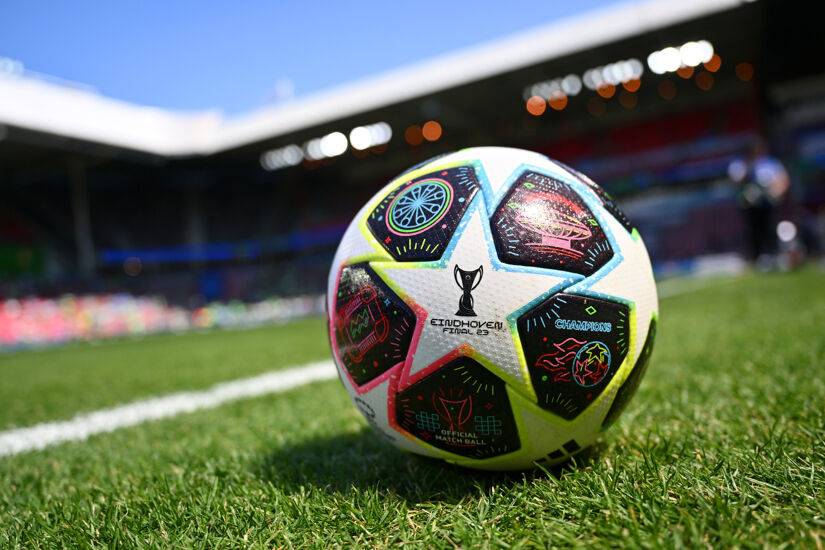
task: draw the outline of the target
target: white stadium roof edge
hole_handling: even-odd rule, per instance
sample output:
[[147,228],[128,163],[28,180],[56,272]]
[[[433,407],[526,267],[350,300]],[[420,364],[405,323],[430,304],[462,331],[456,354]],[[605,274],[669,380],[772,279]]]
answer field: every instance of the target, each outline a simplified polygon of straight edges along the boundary
[[644,0],[622,3],[561,20],[502,39],[455,52],[274,106],[260,109],[249,114],[227,119],[217,110],[187,113],[137,105],[105,97],[90,91],[63,86],[24,76],[0,76],[0,123],[29,130],[168,157],[204,155],[239,147],[415,98],[546,61],[741,5],[746,0]]

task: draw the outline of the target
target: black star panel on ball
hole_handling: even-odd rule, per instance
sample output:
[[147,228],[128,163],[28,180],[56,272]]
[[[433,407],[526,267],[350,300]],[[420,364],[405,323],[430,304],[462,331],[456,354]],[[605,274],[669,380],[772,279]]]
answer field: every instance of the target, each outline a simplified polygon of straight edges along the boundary
[[405,359],[408,351],[416,319],[414,314],[392,290],[364,263],[343,267],[337,291],[334,322],[338,355],[355,383],[359,386],[375,378]]
[[404,261],[432,261],[441,257],[466,210],[480,188],[471,164],[439,170],[401,183],[385,196],[369,215],[367,224],[372,234],[394,259]]
[[558,294],[541,303],[519,318],[517,325],[532,383],[541,407],[569,420],[579,415],[607,386],[627,354],[629,342],[629,310],[626,306],[609,301],[566,294]]
[[613,251],[603,229],[584,201],[570,185],[545,175],[527,171],[518,179],[498,206],[491,219],[492,231],[499,259],[505,263],[549,268],[587,275],[591,275],[613,257]]
[[517,450],[520,446],[517,430],[507,394],[505,383],[477,362],[469,357],[459,357],[399,393],[396,400],[396,413],[399,426],[414,436],[436,447],[462,456],[476,458],[489,458]]

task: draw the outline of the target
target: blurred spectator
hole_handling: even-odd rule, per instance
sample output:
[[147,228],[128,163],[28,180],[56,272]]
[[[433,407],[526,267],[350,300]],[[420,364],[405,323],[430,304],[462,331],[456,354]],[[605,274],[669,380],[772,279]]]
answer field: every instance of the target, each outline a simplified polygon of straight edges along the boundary
[[750,228],[750,240],[752,257],[760,267],[770,267],[773,263],[777,250],[777,240],[776,229],[779,207],[788,190],[790,181],[787,170],[779,160],[769,154],[767,146],[763,140],[757,140],[746,158],[734,160],[729,166],[728,171],[731,180],[738,185],[738,201]]

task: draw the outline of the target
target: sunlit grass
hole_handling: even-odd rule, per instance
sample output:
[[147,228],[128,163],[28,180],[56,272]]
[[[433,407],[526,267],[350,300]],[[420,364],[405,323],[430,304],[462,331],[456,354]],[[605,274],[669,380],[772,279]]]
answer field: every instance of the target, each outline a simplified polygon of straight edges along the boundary
[[[825,541],[825,277],[818,271],[753,277],[662,300],[658,340],[647,377],[626,413],[595,447],[560,469],[507,475],[479,473],[404,454],[371,433],[337,380],[94,437],[90,440],[0,459],[0,547],[283,547],[387,546],[539,548],[565,546],[678,548],[683,547],[817,547]],[[321,322],[307,324],[244,332],[168,337],[177,344],[123,342],[83,351],[95,356],[94,376],[119,389],[116,403],[150,392],[165,392],[255,373],[287,363],[271,358],[269,348],[305,341],[307,361],[328,354]],[[3,379],[2,396],[26,395],[30,402],[3,413],[5,421],[26,422],[36,410],[41,417],[69,414],[87,404],[59,394],[77,392],[83,384],[41,357],[59,357],[60,351],[19,354],[36,385],[20,373],[10,382],[23,387],[18,393]],[[152,373],[127,372],[118,367],[126,356]],[[133,382],[167,376],[174,378],[167,383]],[[2,358],[1,373],[14,371]],[[79,371],[81,360],[65,363]],[[125,386],[141,387],[130,395]]]

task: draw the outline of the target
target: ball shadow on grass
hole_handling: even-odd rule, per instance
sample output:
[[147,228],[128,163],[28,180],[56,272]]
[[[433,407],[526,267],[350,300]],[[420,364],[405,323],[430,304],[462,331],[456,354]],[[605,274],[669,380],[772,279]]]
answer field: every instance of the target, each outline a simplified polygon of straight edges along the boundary
[[559,479],[567,475],[574,475],[593,461],[600,451],[600,444],[580,452],[574,460],[548,468],[541,467],[521,472],[490,472],[465,468],[437,460],[406,453],[384,441],[372,429],[366,428],[361,431],[315,439],[281,447],[262,457],[255,467],[259,476],[281,489],[292,492],[308,486],[333,494],[372,490],[380,494],[392,494],[411,502],[437,501],[455,503],[471,495],[481,496],[489,493],[493,488],[527,484],[553,477]]

